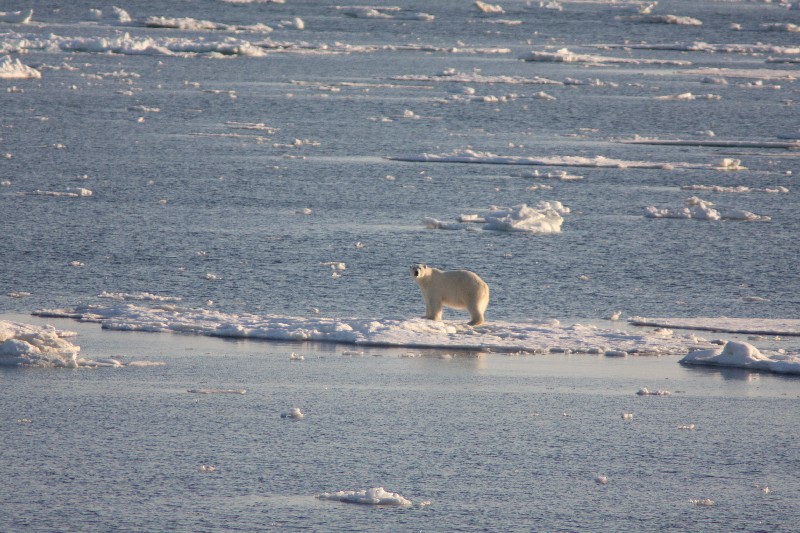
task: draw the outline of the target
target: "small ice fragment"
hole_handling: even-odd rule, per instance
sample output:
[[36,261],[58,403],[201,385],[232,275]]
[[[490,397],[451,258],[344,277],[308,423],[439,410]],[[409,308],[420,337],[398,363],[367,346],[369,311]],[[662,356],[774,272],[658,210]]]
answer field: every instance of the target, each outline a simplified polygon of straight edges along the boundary
[[333,493],[323,493],[316,496],[320,500],[331,500],[349,503],[353,503],[369,505],[388,505],[411,506],[412,502],[399,494],[386,491],[382,486],[370,489],[357,491],[340,491]]
[[484,13],[493,14],[504,14],[505,12],[501,6],[497,4],[490,4],[479,0],[475,0],[475,5],[478,10]]
[[622,415],[622,419],[625,420],[632,420],[633,418],[633,413],[623,413]]
[[614,321],[618,321],[621,317],[622,311],[620,310],[621,311],[616,311],[611,313],[608,318],[608,320]]
[[651,391],[646,388],[641,388],[637,393],[637,395],[642,396],[668,396],[671,394],[670,391],[664,390],[659,390]]
[[313,212],[311,208],[303,208],[295,211],[295,214],[305,215],[309,215],[313,214]]
[[687,424],[685,425],[681,425],[677,426],[677,429],[682,430],[687,430],[691,431],[695,429],[695,424]]
[[214,273],[209,272],[204,276],[206,280],[212,281],[216,281],[221,279],[222,278],[218,275]]
[[286,418],[298,420],[305,418],[300,408],[295,407],[288,412],[281,413],[280,418]]
[[292,352],[290,356],[290,361],[304,361],[304,357],[303,355]]
[[216,467],[212,465],[201,465],[199,469],[200,472],[204,472],[204,473],[216,471]]
[[716,503],[711,499],[707,498],[708,499],[690,499],[689,502],[690,503],[697,506],[712,506]]
[[186,392],[197,394],[240,394],[242,395],[246,393],[246,389],[190,389]]
[[746,167],[741,166],[741,161],[737,159],[729,158],[724,158],[718,162],[715,168],[718,170],[746,170]]
[[68,266],[75,267],[83,267],[84,265],[85,264],[81,262],[76,260],[77,261],[72,261],[68,263]]
[[599,475],[595,477],[595,482],[598,484],[604,485],[608,484],[609,481],[606,475]]
[[32,422],[32,420],[27,418],[21,418],[16,420],[17,424],[31,424]]

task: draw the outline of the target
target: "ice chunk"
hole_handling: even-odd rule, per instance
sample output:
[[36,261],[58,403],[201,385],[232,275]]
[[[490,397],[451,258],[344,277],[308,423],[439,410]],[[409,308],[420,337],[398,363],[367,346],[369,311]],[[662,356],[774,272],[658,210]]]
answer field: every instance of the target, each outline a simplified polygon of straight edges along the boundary
[[13,60],[7,56],[0,63],[0,79],[37,79],[41,78],[41,72],[33,68],[23,64],[18,58]]
[[670,396],[672,392],[665,390],[659,390],[651,391],[646,388],[641,388],[637,393],[637,395],[642,396]]
[[285,412],[281,413],[280,417],[285,418],[299,420],[303,419],[305,415],[300,408],[294,407],[289,412]]
[[364,490],[356,490],[341,491],[330,493],[323,493],[316,496],[318,499],[370,505],[385,505],[408,506],[412,505],[412,502],[401,495],[400,494],[386,491],[383,487],[377,487]]
[[763,354],[755,347],[749,343],[737,341],[728,341],[722,348],[692,351],[679,362],[688,365],[698,365],[717,366],[769,371],[777,373],[792,374],[800,374],[800,356],[780,353],[769,356]]

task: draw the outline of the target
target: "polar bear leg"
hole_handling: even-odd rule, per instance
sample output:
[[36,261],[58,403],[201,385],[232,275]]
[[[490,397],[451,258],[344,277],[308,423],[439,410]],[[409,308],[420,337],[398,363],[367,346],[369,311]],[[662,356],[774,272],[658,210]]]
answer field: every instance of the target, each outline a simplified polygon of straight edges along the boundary
[[442,321],[442,303],[440,298],[438,301],[431,302],[429,318],[436,321]]
[[486,305],[480,306],[481,302],[469,302],[468,307],[471,317],[471,321],[467,324],[473,326],[481,325],[484,321],[484,313]]

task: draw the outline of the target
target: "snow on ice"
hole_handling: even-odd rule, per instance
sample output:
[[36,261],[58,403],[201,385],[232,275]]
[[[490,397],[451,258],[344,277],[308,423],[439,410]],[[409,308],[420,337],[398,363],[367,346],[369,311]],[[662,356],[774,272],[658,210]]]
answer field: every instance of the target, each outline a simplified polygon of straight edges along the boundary
[[368,489],[355,491],[351,490],[328,493],[322,493],[315,496],[319,499],[368,505],[385,505],[408,506],[412,505],[412,502],[399,494],[386,491],[383,487],[377,487]]
[[78,357],[80,347],[74,344],[67,339],[78,335],[73,332],[57,330],[51,326],[39,326],[4,320],[0,320],[0,366],[15,366],[75,368],[80,367],[118,367],[160,365],[161,363],[148,362],[144,361],[125,363],[116,358],[108,358],[93,360]]
[[551,166],[606,168],[637,169],[650,169],[669,170],[678,168],[685,169],[720,169],[716,164],[696,164],[680,162],[664,162],[634,161],[609,158],[602,156],[589,157],[581,156],[546,156],[542,157],[530,156],[507,156],[499,155],[489,152],[483,152],[470,149],[465,149],[443,154],[431,154],[427,153],[417,156],[397,156],[387,157],[391,160],[424,163],[460,163],[518,165]]
[[461,214],[457,223],[446,222],[430,217],[425,218],[424,223],[428,229],[468,229],[471,224],[483,224],[483,229],[497,231],[539,233],[559,233],[563,222],[563,216],[571,211],[558,201],[541,201],[536,207],[525,204],[521,204],[511,207],[505,207],[491,206],[489,212],[482,216]]
[[697,197],[691,197],[685,201],[685,207],[676,209],[662,208],[658,208],[654,206],[649,206],[645,208],[645,216],[648,218],[659,218],[690,219],[710,221],[727,220],[732,220],[752,222],[767,222],[771,220],[769,216],[759,215],[748,211],[737,209],[717,209],[712,202],[705,201]]
[[37,79],[41,78],[41,73],[37,70],[22,63],[18,58],[13,60],[6,55],[0,63],[0,79]]
[[729,367],[757,370],[762,370],[784,374],[800,374],[800,355],[777,354],[769,356],[763,354],[756,348],[747,342],[729,341],[721,348],[692,351],[679,362],[686,365],[699,365]]
[[366,346],[457,349],[500,352],[616,354],[620,353],[645,355],[686,354],[692,349],[713,347],[711,343],[695,336],[650,331],[636,332],[600,328],[589,324],[562,325],[557,321],[521,323],[493,322],[473,328],[460,321],[431,321],[420,318],[398,319],[295,317],[277,315],[231,314],[209,309],[195,309],[168,304],[146,307],[126,302],[111,302],[107,305],[84,305],[70,309],[38,310],[34,314],[47,317],[64,317],[101,323],[104,329],[132,331],[175,332],[220,337],[291,341],[314,341]]

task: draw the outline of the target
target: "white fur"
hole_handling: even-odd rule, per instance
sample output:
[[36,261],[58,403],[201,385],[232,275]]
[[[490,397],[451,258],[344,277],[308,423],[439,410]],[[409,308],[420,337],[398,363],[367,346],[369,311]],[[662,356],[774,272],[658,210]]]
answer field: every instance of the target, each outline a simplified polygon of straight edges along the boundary
[[489,302],[490,293],[488,285],[475,273],[463,270],[444,271],[424,265],[418,264],[411,267],[411,274],[420,288],[425,302],[426,310],[424,318],[432,320],[442,320],[442,305],[450,307],[469,310],[471,317],[470,325],[481,325],[484,321],[484,314]]

